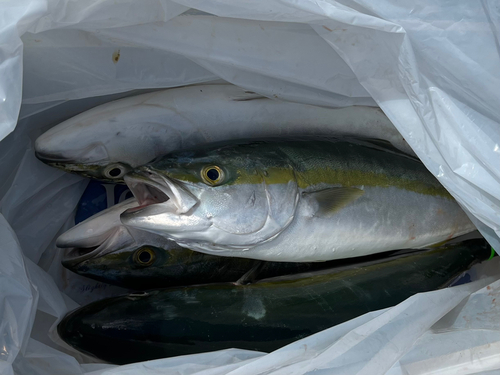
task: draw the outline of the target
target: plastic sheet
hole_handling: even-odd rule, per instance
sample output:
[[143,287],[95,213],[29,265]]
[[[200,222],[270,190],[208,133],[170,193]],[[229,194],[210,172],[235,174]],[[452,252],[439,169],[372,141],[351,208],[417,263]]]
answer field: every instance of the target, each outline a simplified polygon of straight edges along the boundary
[[23,103],[28,104],[46,103],[46,102],[124,92],[135,89],[165,88],[216,80],[218,77],[182,55],[146,48],[132,47],[125,44],[106,42],[90,33],[82,30],[56,30],[38,34],[27,34],[23,37],[24,51],[24,68]]
[[44,166],[33,157],[32,143],[38,134],[66,118],[133,89],[150,89],[213,81],[220,78],[269,97],[325,106],[380,105],[428,168],[469,212],[476,225],[498,251],[500,247],[500,117],[498,110],[500,79],[500,57],[499,53],[500,9],[494,1],[439,3],[428,0],[418,2],[386,0],[376,2],[358,1],[224,0],[148,0],[137,2],[130,0],[4,0],[0,17],[0,140],[0,250],[3,257],[0,266],[0,374],[146,374],[169,370],[187,374],[329,373],[370,374],[449,374],[492,373],[500,371],[499,283],[498,261],[491,260],[488,272],[493,278],[436,292],[417,295],[391,309],[368,314],[292,344],[269,355],[238,350],[232,350],[117,367],[99,363],[49,339],[51,325],[76,305],[62,290],[84,303],[98,296],[68,289],[52,243],[57,235],[70,224],[76,204],[86,184],[84,180]]

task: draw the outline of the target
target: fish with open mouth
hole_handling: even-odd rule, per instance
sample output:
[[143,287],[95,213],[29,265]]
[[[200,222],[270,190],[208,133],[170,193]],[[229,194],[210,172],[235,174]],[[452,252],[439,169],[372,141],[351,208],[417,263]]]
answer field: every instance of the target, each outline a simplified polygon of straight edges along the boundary
[[407,153],[414,153],[391,122],[379,108],[358,106],[332,109],[270,99],[235,86],[227,85],[199,85],[166,90],[129,97],[101,105],[71,118],[52,128],[40,136],[35,143],[36,156],[47,164],[88,177],[113,182],[122,182],[125,173],[158,157],[173,151],[218,141],[254,137],[283,136],[299,136],[305,134],[344,135],[383,139]]
[[458,276],[473,264],[490,257],[491,249],[484,240],[473,240],[435,249],[415,252],[318,272],[263,280],[249,285],[215,284],[164,289],[132,294],[98,301],[71,312],[58,324],[57,331],[63,340],[76,349],[113,363],[122,364],[153,359],[233,348],[270,352],[292,342],[369,312],[398,304],[414,294],[448,286]]
[[102,211],[63,233],[57,240],[57,247],[69,248],[62,262],[66,268],[80,275],[104,282],[133,290],[139,290],[206,283],[229,282],[245,284],[264,278],[315,271],[332,267],[335,262],[317,262],[305,263],[283,262],[265,262],[245,258],[223,257],[205,254],[184,248],[162,236],[129,228],[121,224],[119,217],[124,210],[139,205],[134,197],[128,200]]
[[121,216],[122,223],[128,226],[158,234],[193,250],[221,256],[233,256],[272,261],[310,262],[360,256],[397,249],[425,247],[472,231],[476,229],[456,202],[419,160],[372,143],[351,139],[279,140],[241,141],[172,153],[126,175],[125,181],[139,203],[138,207],[126,210]]

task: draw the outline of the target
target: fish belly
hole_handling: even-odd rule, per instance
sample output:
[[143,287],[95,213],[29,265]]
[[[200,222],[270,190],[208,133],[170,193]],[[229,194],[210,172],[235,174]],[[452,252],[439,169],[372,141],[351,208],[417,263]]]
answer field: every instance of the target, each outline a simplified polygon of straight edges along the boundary
[[427,195],[392,187],[365,187],[363,196],[348,206],[328,216],[316,216],[314,207],[304,200],[299,201],[296,216],[290,226],[274,239],[238,254],[239,256],[272,261],[322,261],[361,256],[399,249],[426,247],[475,230],[474,226],[460,207],[454,200],[438,196]]

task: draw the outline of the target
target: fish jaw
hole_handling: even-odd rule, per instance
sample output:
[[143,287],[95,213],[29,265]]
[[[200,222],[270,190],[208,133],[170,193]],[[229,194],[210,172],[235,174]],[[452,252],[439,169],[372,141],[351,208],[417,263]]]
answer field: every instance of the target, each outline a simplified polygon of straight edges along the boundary
[[[46,145],[36,146],[40,143],[38,138],[35,147],[35,155],[39,160],[48,165],[68,172],[78,174],[84,177],[101,180],[107,182],[118,183],[123,181],[123,176],[134,168],[123,162],[113,162],[108,158],[106,148],[100,144],[93,145],[91,150],[87,149],[76,152],[72,150],[58,154],[53,152],[50,148],[46,151],[44,150]],[[88,157],[92,152],[96,158]],[[85,159],[91,159],[88,161]]]
[[133,260],[136,252],[145,247],[138,247],[135,245],[129,247],[87,259],[78,263],[70,264],[67,262],[63,262],[64,267],[77,274],[91,279],[125,288],[137,290],[146,288],[142,287],[152,285],[154,288],[154,281],[151,285],[150,279],[150,268],[135,264]]
[[138,249],[145,247],[152,247],[167,250],[180,248],[178,245],[171,241],[166,240],[163,236],[156,236],[152,233],[142,232],[120,224],[108,231],[107,236],[99,243],[92,247],[74,247],[67,249],[62,261],[63,266],[78,274],[83,274],[79,271],[84,267],[97,266],[103,269],[109,269],[110,273],[114,270],[111,264],[106,265],[107,259],[112,259],[116,267],[117,262],[123,264],[127,258]]
[[122,224],[142,230],[165,235],[189,231],[202,231],[210,227],[210,221],[196,215],[196,207],[199,201],[187,188],[163,174],[155,173],[147,167],[142,167],[125,176],[125,181],[137,200],[139,205],[123,212],[120,217]]
[[48,165],[68,172],[78,174],[82,176],[109,182],[120,182],[125,174],[133,169],[131,166],[125,163],[117,162],[111,162],[107,155],[107,151],[105,147],[102,143],[93,144],[84,149],[66,150],[62,150],[58,153],[51,144],[51,142],[44,142],[42,138],[45,134],[38,138],[35,144],[35,155],[39,160]]
[[161,208],[154,206],[146,207],[142,209],[134,209],[128,210],[121,215],[121,220],[124,225],[132,227],[165,236],[167,238],[173,240],[177,240],[185,236],[190,232],[201,232],[209,229],[211,225],[209,221],[198,217],[194,215],[179,215],[173,212],[162,212]]
[[[163,236],[157,236],[151,233],[139,231],[134,229],[120,224],[113,228],[109,233],[108,237],[95,247],[76,247],[68,249],[62,260],[63,266],[75,273],[101,281],[108,282],[107,279],[118,281],[127,276],[131,266],[140,269],[144,267],[144,263],[135,264],[133,261],[133,255],[139,250],[146,248],[154,248],[156,253],[156,259],[160,251],[162,255],[160,258],[165,258],[164,253],[170,250],[177,250],[181,247],[174,242],[166,240]],[[135,288],[131,284],[130,288]]]
[[[102,170],[112,163],[104,140],[100,140],[96,138],[89,137],[89,135],[81,132],[82,128],[78,119],[82,115],[78,115],[50,129],[38,137],[35,142],[35,154],[38,159],[46,164],[69,172],[76,173],[92,178],[99,178],[103,175]],[[123,174],[127,172],[123,169]]]
[[135,198],[131,198],[98,213],[71,228],[58,237],[56,241],[56,246],[61,248],[78,247],[89,247],[98,246],[115,231],[116,227],[121,226],[120,218],[120,214],[124,211],[130,208],[135,207],[139,204]]
[[82,222],[65,232],[56,239],[56,246],[62,248],[69,248],[63,260],[63,265],[68,268],[80,263],[85,260],[100,256],[107,253],[112,252],[130,245],[134,243],[134,239],[129,230],[121,224],[120,217],[120,213],[128,208],[137,206],[138,202],[135,198],[131,198],[121,203],[104,210]]
[[66,253],[62,261],[63,266],[71,270],[78,265],[86,260],[98,258],[110,253],[115,253],[123,249],[136,245],[136,241],[131,235],[127,228],[121,225],[114,228],[101,237],[101,243],[91,247],[74,247],[69,249]]
[[165,203],[169,201],[166,207],[170,207],[174,206],[176,214],[186,214],[199,203],[198,199],[186,188],[182,186],[179,182],[175,181],[163,174],[155,173],[148,167],[141,167],[134,172],[127,174],[124,179],[126,183],[140,204],[138,208],[142,207]]

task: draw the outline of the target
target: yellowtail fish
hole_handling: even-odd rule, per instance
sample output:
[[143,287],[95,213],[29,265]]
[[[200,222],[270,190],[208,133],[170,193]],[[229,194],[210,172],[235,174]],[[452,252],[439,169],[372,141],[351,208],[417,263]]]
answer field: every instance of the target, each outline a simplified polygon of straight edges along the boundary
[[313,135],[317,134],[332,135],[360,136],[385,140],[407,153],[414,153],[391,122],[379,108],[358,106],[333,109],[270,99],[232,85],[199,85],[166,90],[134,96],[104,104],[73,117],[54,127],[39,137],[35,144],[36,155],[41,160],[50,165],[96,179],[121,182],[125,173],[158,157],[177,150],[225,140],[261,137]]
[[120,217],[124,225],[160,235],[190,249],[215,255],[243,257],[272,261],[308,262],[360,256],[397,249],[425,247],[474,230],[474,226],[456,202],[419,160],[365,141],[338,139],[322,140],[284,140],[240,142],[172,153],[126,175],[125,181],[139,203],[139,207],[127,209]]

